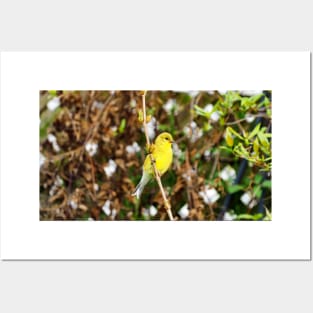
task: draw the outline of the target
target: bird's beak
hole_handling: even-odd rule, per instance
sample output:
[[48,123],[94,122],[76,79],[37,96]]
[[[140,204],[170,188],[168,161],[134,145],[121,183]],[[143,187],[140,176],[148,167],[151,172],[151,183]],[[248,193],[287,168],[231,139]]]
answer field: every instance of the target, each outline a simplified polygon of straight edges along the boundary
[[174,143],[176,142],[173,140],[170,141],[172,145]]

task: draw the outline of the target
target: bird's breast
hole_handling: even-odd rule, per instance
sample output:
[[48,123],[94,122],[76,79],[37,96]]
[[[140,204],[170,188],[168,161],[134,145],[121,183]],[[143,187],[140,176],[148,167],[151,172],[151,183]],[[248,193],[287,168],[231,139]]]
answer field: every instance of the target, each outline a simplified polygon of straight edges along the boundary
[[172,149],[171,148],[169,149],[165,149],[161,151],[160,150],[158,154],[157,152],[155,156],[156,162],[156,166],[161,175],[165,173],[171,165],[173,157]]

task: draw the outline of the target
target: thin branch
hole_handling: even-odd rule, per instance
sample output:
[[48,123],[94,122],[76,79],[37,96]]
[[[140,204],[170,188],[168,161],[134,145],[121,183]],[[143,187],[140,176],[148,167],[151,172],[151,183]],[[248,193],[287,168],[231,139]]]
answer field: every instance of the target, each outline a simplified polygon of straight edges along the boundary
[[191,190],[192,188],[191,183],[192,177],[192,171],[189,158],[189,151],[187,147],[186,152],[186,162],[185,160],[186,166],[186,173],[187,171],[186,180],[187,185],[186,188],[188,200],[188,204],[190,210],[191,209],[194,207],[194,203],[192,194]]
[[215,155],[214,162],[212,166],[210,176],[209,174],[209,179],[212,180],[214,176],[214,174],[216,170],[218,163],[220,155],[220,154],[219,150]]
[[[149,155],[156,179],[158,184],[161,191],[164,202],[165,207],[170,220],[172,221],[174,220],[173,215],[171,210],[171,206],[166,196],[161,180],[160,175],[156,167],[156,163],[151,152]],[[145,99],[146,91],[144,91],[142,95],[143,116],[143,123],[148,149],[150,148],[150,142],[148,134],[147,122],[146,117],[146,106]]]
[[[246,121],[246,118],[241,118],[243,119],[239,119],[232,122],[226,122],[225,125],[233,125],[238,124],[242,122]],[[261,117],[262,117],[270,119],[270,117],[266,114],[265,114],[260,113],[260,114],[252,115],[250,116],[254,118]]]

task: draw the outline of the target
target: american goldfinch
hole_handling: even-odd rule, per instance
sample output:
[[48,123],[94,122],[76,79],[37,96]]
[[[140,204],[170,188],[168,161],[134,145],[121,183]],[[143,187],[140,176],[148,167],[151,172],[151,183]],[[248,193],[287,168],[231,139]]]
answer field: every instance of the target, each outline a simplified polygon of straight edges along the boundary
[[[170,133],[164,132],[159,135],[156,139],[154,144],[152,144],[150,148],[150,152],[152,155],[155,162],[156,168],[160,176],[164,174],[169,168],[172,162],[173,156],[172,147],[173,139]],[[140,181],[132,195],[137,197],[139,199],[142,193],[144,188],[146,185],[154,175],[154,171],[153,167],[151,163],[151,159],[149,155],[147,155],[144,162],[143,169],[143,173]]]

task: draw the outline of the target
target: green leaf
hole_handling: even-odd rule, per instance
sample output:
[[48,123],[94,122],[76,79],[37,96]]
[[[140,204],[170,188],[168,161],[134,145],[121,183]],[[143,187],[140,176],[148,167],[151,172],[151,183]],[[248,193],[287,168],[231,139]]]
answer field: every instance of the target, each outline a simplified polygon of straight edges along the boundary
[[267,138],[266,137],[263,132],[258,132],[258,134],[257,135],[262,145],[267,148],[268,146],[269,148],[269,143]]
[[241,97],[238,92],[230,91],[228,91],[225,95],[225,99],[224,106],[230,108],[228,107],[232,107],[233,103],[234,105],[234,102],[241,100]]
[[225,139],[228,146],[231,147],[233,146],[234,142],[233,138],[230,132],[229,127],[227,127],[226,130],[226,135]]
[[119,133],[123,133],[125,129],[126,125],[126,120],[124,117],[121,121],[119,128]]
[[242,185],[237,184],[235,185],[228,185],[227,188],[228,193],[232,194],[244,189],[245,187]]
[[262,218],[263,216],[263,214],[259,213],[254,215],[247,214],[243,214],[237,215],[237,218],[235,219],[240,220],[258,220]]
[[226,130],[226,131],[231,133],[242,140],[244,140],[244,139],[239,133],[235,131],[232,127],[228,126]]
[[250,139],[257,135],[257,133],[258,133],[261,126],[261,123],[259,123],[259,125],[258,123],[250,134],[249,133],[248,139]]
[[262,187],[271,189],[272,185],[271,180],[265,180],[264,182],[263,180]]
[[254,103],[258,102],[261,98],[263,95],[261,92],[260,94],[254,95],[249,98],[250,101]]
[[256,174],[254,178],[255,185],[256,184],[260,184],[263,178],[263,176],[259,174]]
[[210,112],[210,113],[206,111],[202,108],[197,105],[194,106],[195,109],[195,113],[201,116],[203,116],[207,118],[209,118],[212,112]]
[[258,138],[256,138],[253,143],[253,149],[256,155],[258,155],[259,149],[259,143]]
[[205,124],[204,122],[203,129],[205,132],[206,132],[212,129],[213,128],[211,124],[207,122]]
[[234,151],[228,147],[224,146],[220,146],[219,149],[226,150],[226,151],[231,153]]
[[249,153],[244,146],[240,143],[237,145],[237,147],[239,151],[242,155],[244,157],[249,158]]
[[255,197],[259,199],[261,197],[262,193],[262,189],[260,185],[258,185],[253,188],[253,192],[255,196]]
[[57,96],[57,91],[55,90],[49,90],[48,93],[52,96],[54,97]]

